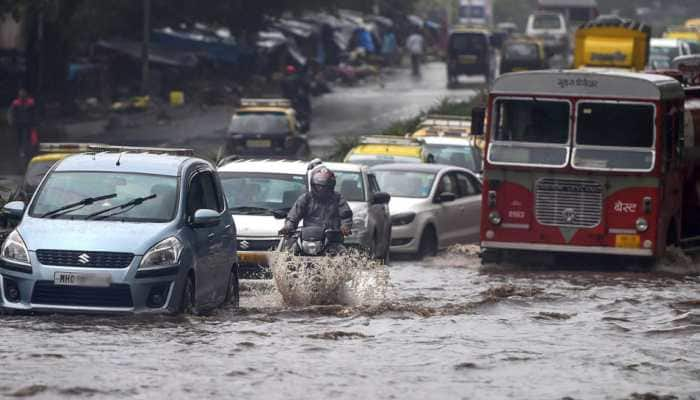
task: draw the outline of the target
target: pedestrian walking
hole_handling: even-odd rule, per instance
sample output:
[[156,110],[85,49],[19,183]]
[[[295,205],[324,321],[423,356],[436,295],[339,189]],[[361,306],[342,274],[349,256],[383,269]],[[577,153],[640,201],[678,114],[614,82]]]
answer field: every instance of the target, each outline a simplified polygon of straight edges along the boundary
[[412,70],[413,76],[418,77],[421,75],[420,68],[421,59],[422,59],[424,51],[424,38],[418,30],[415,30],[414,33],[409,36],[406,41],[406,47],[411,57]]
[[9,112],[9,123],[15,129],[17,136],[17,142],[20,158],[24,158],[30,155],[32,142],[32,133],[36,126],[36,104],[35,99],[30,96],[25,88],[21,88],[18,93],[18,97],[12,101]]

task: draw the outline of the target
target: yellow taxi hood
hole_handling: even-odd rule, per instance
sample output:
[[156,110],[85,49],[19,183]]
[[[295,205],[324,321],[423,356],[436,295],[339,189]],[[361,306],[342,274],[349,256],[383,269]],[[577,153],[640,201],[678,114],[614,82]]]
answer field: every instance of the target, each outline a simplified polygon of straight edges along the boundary
[[77,153],[48,153],[46,154],[41,154],[36,156],[31,159],[30,164],[35,163],[51,161],[58,161]]

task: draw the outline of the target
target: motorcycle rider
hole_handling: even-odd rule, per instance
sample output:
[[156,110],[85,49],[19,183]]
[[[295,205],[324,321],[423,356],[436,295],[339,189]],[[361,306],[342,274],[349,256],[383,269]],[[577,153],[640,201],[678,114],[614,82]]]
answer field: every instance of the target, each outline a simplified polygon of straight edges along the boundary
[[[281,82],[281,92],[283,97],[290,100],[294,109],[297,113],[299,119],[303,124],[305,128],[310,125],[311,113],[310,84],[306,79],[304,75],[298,68],[293,65],[288,65],[285,69],[285,75]],[[308,129],[302,129],[303,132]]]
[[339,193],[335,191],[336,181],[335,173],[322,165],[311,172],[311,191],[300,196],[288,213],[284,227],[279,231],[280,235],[286,237],[298,228],[299,223],[303,220],[306,227],[317,226],[326,229],[339,230],[345,237],[351,234],[353,213],[344,197]]

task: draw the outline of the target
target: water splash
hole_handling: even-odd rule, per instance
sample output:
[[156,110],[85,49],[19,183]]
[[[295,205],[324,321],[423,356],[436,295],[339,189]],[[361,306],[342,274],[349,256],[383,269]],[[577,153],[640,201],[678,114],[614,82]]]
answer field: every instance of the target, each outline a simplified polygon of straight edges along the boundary
[[683,252],[683,250],[677,247],[669,247],[667,250],[663,258],[657,261],[655,268],[656,272],[662,272],[680,275],[696,275],[700,274],[700,259],[696,257],[692,257]]
[[385,266],[378,262],[355,250],[351,250],[339,256],[308,257],[293,255],[287,252],[272,253],[269,258],[274,282],[285,304],[292,306],[329,305],[336,304],[349,305],[374,304],[384,300],[390,285],[389,273]]

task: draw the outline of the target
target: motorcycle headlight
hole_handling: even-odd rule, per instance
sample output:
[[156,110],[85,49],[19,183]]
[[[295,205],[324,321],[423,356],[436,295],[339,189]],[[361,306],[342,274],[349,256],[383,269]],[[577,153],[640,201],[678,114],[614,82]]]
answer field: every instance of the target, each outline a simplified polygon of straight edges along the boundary
[[302,252],[308,255],[316,255],[320,253],[322,247],[322,243],[320,242],[314,242],[306,241],[302,242]]
[[145,254],[141,263],[138,269],[154,269],[168,267],[178,265],[184,246],[180,240],[174,237],[170,237],[160,242],[154,246]]
[[7,237],[2,246],[0,253],[2,258],[9,261],[26,265],[30,265],[30,260],[27,248],[21,236],[17,230],[13,230]]

